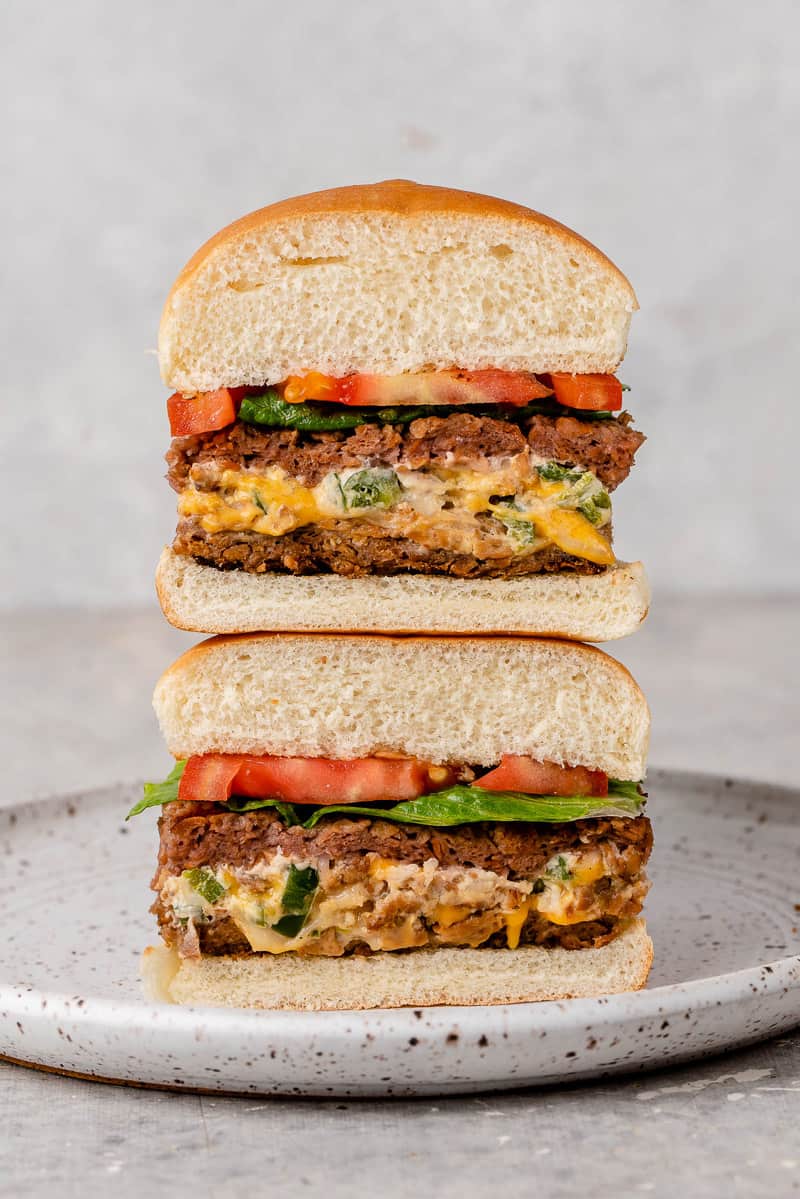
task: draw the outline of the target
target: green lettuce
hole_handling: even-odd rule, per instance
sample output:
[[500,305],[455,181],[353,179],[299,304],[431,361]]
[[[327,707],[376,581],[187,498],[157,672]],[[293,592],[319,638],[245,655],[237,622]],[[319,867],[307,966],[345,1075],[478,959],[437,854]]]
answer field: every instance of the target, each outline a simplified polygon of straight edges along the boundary
[[301,822],[293,805],[276,799],[255,799],[231,796],[224,806],[232,812],[239,813],[270,807],[275,809],[287,825],[297,825]]
[[[239,813],[271,808],[277,811],[284,823],[312,828],[326,815],[364,816],[405,824],[417,824],[444,827],[481,821],[502,822],[512,821],[557,823],[604,816],[636,817],[643,811],[645,799],[638,782],[609,779],[608,795],[603,797],[581,797],[531,796],[520,793],[488,791],[477,786],[458,785],[412,800],[385,807],[346,804],[325,806],[303,805],[303,820],[295,806],[273,798],[253,799],[233,796],[222,805],[229,811]],[[162,784],[145,783],[143,798],[128,813],[127,820],[150,807],[168,804],[178,799],[178,788],[186,762],[179,761]]]
[[144,783],[143,798],[134,805],[126,816],[126,820],[151,807],[160,806],[176,801],[178,797],[178,789],[186,764],[186,760],[178,760],[167,777],[162,783]]
[[637,784],[610,780],[608,797],[579,797],[531,796],[519,793],[489,791],[476,786],[459,785],[386,808],[339,805],[317,808],[304,822],[304,828],[313,828],[324,816],[334,813],[384,819],[399,823],[443,827],[483,821],[496,822],[510,821],[559,823],[600,816],[638,816],[642,810],[645,798],[638,793]]

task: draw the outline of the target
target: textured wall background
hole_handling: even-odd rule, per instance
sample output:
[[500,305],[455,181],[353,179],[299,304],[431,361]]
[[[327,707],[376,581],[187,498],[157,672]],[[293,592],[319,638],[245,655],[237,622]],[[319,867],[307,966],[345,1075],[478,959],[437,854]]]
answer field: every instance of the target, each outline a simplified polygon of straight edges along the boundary
[[800,18],[793,4],[660,3],[389,2],[305,0],[110,4],[95,0],[54,6],[17,0],[7,5],[2,54],[5,249],[2,342],[4,542],[2,603],[126,604],[151,599],[153,564],[173,524],[171,493],[161,479],[167,436],[163,390],[152,353],[161,304],[172,278],[198,244],[237,215],[283,196],[329,185],[401,176],[498,193],[549,212],[595,241],[628,273],[641,299],[622,376],[633,388],[629,406],[650,439],[614,510],[619,554],[644,557],[657,587],[784,590],[800,584],[800,522],[796,519],[798,412],[795,377],[800,261],[795,240],[800,112],[796,47]]

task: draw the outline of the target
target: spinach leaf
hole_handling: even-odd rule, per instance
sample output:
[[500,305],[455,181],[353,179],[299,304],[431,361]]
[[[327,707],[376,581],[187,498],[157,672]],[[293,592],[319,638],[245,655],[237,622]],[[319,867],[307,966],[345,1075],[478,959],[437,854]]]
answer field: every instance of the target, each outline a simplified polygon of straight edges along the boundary
[[183,876],[198,893],[210,904],[216,903],[226,892],[226,888],[217,880],[213,871],[206,867],[195,867],[183,872]]
[[269,389],[261,395],[244,397],[239,410],[239,419],[246,423],[273,428],[285,428],[308,432],[346,430],[356,429],[366,423],[404,425],[422,417],[434,416],[445,417],[460,413],[465,413],[518,423],[533,415],[572,416],[584,421],[616,419],[613,412],[570,409],[551,400],[535,401],[523,406],[499,405],[464,405],[460,406],[434,405],[390,407],[383,408],[346,406],[340,404],[308,401],[301,403],[287,403],[275,389]]
[[246,423],[275,428],[286,428],[309,432],[345,430],[355,429],[366,423],[407,424],[421,416],[431,415],[443,410],[435,406],[380,408],[347,406],[333,403],[315,402],[287,403],[276,390],[271,389],[261,395],[245,397],[242,401],[239,411],[239,419]]
[[364,423],[364,419],[357,410],[342,405],[328,406],[311,403],[292,404],[284,401],[277,391],[270,389],[262,395],[245,397],[242,401],[239,411],[239,419],[247,423],[276,428],[285,428],[309,431],[332,431],[340,429],[353,429]]
[[282,899],[282,905],[285,915],[272,926],[273,930],[286,937],[296,937],[301,930],[306,920],[315,896],[319,881],[318,873],[313,867],[299,868],[291,863]]
[[163,805],[178,800],[178,787],[186,765],[185,759],[176,762],[168,777],[162,783],[145,783],[143,798],[133,806],[127,815],[126,820],[151,807]]

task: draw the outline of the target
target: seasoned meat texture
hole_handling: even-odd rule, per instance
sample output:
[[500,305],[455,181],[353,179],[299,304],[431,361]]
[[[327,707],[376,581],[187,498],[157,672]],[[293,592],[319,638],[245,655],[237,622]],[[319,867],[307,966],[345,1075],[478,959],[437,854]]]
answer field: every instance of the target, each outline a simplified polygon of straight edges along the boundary
[[165,807],[159,823],[160,841],[157,877],[162,869],[174,875],[192,867],[214,863],[248,867],[279,850],[288,857],[307,858],[321,857],[337,861],[357,860],[370,851],[398,862],[420,864],[433,857],[442,865],[472,866],[523,879],[537,875],[551,857],[610,839],[620,849],[634,849],[637,869],[643,868],[651,850],[652,836],[649,818],[596,818],[563,824],[481,823],[445,828],[396,824],[382,820],[325,817],[314,829],[286,825],[271,809],[237,814],[207,803],[175,802]]
[[430,465],[483,467],[490,458],[509,458],[524,452],[527,442],[536,454],[570,463],[578,463],[593,471],[610,491],[628,475],[634,454],[645,437],[628,426],[629,417],[604,421],[584,421],[571,417],[533,416],[523,432],[514,422],[460,412],[444,417],[420,418],[405,426],[367,424],[351,432],[301,433],[297,431],[261,429],[239,422],[217,432],[174,439],[166,457],[170,484],[179,491],[186,487],[189,471],[194,463],[214,463],[218,468],[263,470],[275,465],[308,486],[316,486],[330,470],[367,465],[405,465],[416,470]]
[[436,417],[423,418],[411,422],[403,442],[402,455],[404,461],[411,469],[418,469],[436,462],[449,465],[485,464],[491,458],[516,456],[526,449],[525,439],[519,427],[515,424],[472,415],[467,413],[458,413],[444,418]]
[[217,432],[174,439],[166,457],[169,468],[167,479],[176,491],[185,487],[191,466],[196,463],[212,463],[220,469],[250,469],[257,471],[278,465],[289,475],[312,487],[332,470],[358,466],[366,462],[392,464],[398,459],[402,438],[393,426],[365,425],[351,433],[301,433],[295,430],[262,430],[240,422],[235,424]]
[[[630,904],[632,910],[624,916],[609,916],[601,920],[580,922],[567,926],[553,924],[535,912],[529,913],[521,930],[519,944],[534,944],[545,948],[562,947],[568,949],[599,947],[607,944],[621,932],[630,919],[641,910],[641,903]],[[251,948],[246,938],[233,921],[228,917],[197,925],[198,946],[200,953],[211,955],[236,954],[252,954]],[[168,945],[179,944],[180,937],[167,912],[157,900],[151,909],[159,920],[159,931]],[[507,943],[506,932],[499,930],[490,935],[483,944],[487,947],[504,948]],[[347,951],[354,954],[363,954],[372,952],[366,944]]]
[[[473,578],[486,577],[508,578],[537,573],[570,571],[579,574],[601,573],[605,568],[566,553],[551,545],[529,555],[483,558],[442,548],[433,550],[409,538],[398,537],[379,525],[352,520],[307,525],[275,538],[247,531],[205,532],[197,519],[184,519],[179,523],[173,551],[221,569],[240,569],[249,573],[282,572],[296,575],[330,573],[348,576],[393,575],[411,572]],[[604,535],[611,537],[611,526],[605,526]]]
[[[175,803],[165,810],[160,823],[160,855],[153,886],[158,895],[154,907],[164,939],[186,955],[251,952],[248,939],[225,910],[212,910],[196,921],[176,920],[169,899],[170,881],[184,870],[203,865],[259,874],[276,855],[319,864],[320,877],[327,880],[327,904],[362,891],[358,933],[341,941],[337,936],[337,923],[355,927],[346,915],[329,916],[330,923],[295,950],[304,954],[334,956],[383,948],[383,936],[389,936],[389,948],[450,944],[501,945],[509,942],[503,911],[513,889],[540,877],[549,861],[560,854],[601,855],[607,873],[586,883],[577,883],[568,922],[555,920],[534,905],[524,908],[521,943],[574,948],[607,944],[640,909],[649,884],[643,871],[653,843],[648,819],[601,818],[562,825],[486,824],[443,829],[397,825],[383,820],[328,818],[313,830],[287,826],[271,811],[237,814],[199,803]],[[458,877],[473,897],[474,908],[450,909],[442,925],[437,894],[426,903],[425,892],[440,869],[450,872],[448,886],[457,886]],[[417,867],[423,890],[397,890],[388,897],[373,871],[377,862],[384,879],[396,864],[407,884]],[[411,933],[392,945],[398,923],[401,930],[409,917],[415,920]],[[491,872],[481,891],[468,873]],[[369,938],[379,928],[381,932],[377,947]],[[341,913],[354,901],[346,898]]]
[[537,415],[531,418],[527,427],[529,444],[536,455],[561,462],[582,465],[593,471],[610,492],[628,477],[636,452],[645,439],[644,435],[630,427],[630,416],[624,412],[618,420],[583,421],[570,416],[554,417]]

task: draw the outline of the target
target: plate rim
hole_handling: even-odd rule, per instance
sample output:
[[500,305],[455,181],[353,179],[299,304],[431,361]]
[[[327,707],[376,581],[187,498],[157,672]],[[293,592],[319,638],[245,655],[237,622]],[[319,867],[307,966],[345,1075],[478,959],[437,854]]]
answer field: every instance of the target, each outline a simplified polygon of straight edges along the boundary
[[[477,1014],[502,1013],[499,1018],[520,1022],[535,1012],[538,1026],[600,1016],[611,1023],[630,1016],[631,1005],[644,1017],[686,1009],[699,1010],[719,1003],[738,1003],[756,993],[770,995],[800,993],[800,952],[720,974],[610,995],[507,1004],[433,1005],[421,1009],[413,1007],[311,1011],[295,1011],[280,1009],[249,1009],[160,1003],[142,996],[139,1000],[85,997],[79,1009],[64,991],[51,991],[0,979],[0,1005],[7,1014],[17,1016],[41,1009],[44,999],[48,1013],[90,1018],[110,1024],[148,1008],[156,1008],[165,1015],[159,1027],[182,1027],[186,1018],[201,1016],[232,1032],[241,1023],[243,1031],[268,1017],[279,1026],[283,1035],[302,1035],[310,1021],[317,1022],[321,1016],[329,1027],[356,1018],[383,1022],[413,1019],[419,1028],[418,1010],[462,1022]],[[654,765],[648,770],[647,780],[667,779],[697,791],[722,785],[733,793],[750,788],[775,800],[800,804],[800,787],[715,772],[691,770]],[[142,785],[142,780],[113,781],[83,791],[75,790],[26,799],[0,808],[0,817],[16,816],[9,825],[45,807],[64,806],[72,802],[87,806],[114,790],[128,790]],[[800,1001],[796,1019],[800,1025]]]

